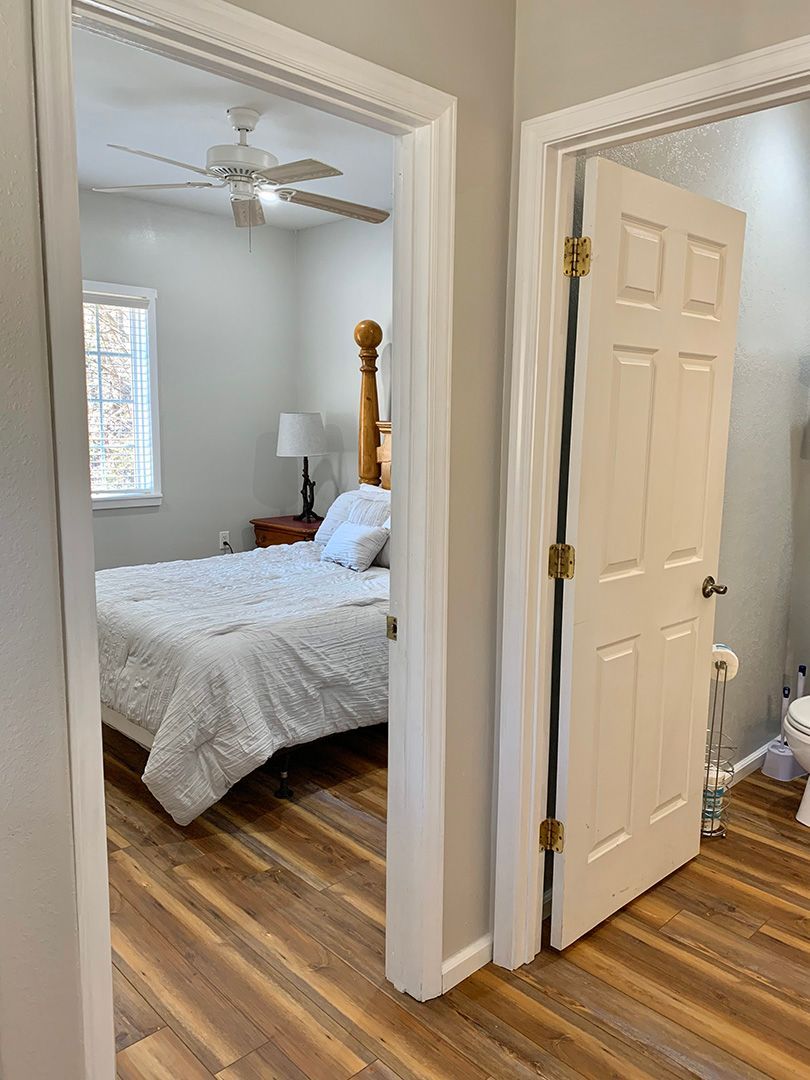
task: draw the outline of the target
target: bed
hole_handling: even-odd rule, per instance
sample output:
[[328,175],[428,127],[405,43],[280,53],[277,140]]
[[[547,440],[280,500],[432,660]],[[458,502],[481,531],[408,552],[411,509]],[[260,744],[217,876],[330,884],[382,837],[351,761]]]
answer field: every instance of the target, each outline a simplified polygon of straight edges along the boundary
[[[186,825],[223,796],[233,784],[279,752],[330,734],[386,721],[388,697],[388,648],[386,634],[390,571],[378,564],[361,573],[321,559],[322,543],[302,542],[210,558],[102,570],[96,574],[102,720],[150,750],[142,780],[177,823]],[[391,425],[380,421],[376,385],[376,357],[382,334],[379,325],[366,319],[354,329],[361,360],[358,468],[362,499],[383,505],[390,496]]]

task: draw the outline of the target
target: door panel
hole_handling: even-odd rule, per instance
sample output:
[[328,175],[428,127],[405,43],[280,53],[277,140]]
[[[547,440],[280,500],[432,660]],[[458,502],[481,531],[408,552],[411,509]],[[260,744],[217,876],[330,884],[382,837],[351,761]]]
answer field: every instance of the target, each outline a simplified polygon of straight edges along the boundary
[[657,726],[658,750],[656,763],[657,781],[655,804],[650,817],[651,823],[678,808],[687,801],[689,788],[691,725],[683,723],[682,717],[692,717],[692,702],[695,691],[697,648],[697,627],[694,618],[662,629],[663,645],[661,690],[655,721]]
[[634,779],[632,765],[636,735],[636,708],[638,673],[638,637],[605,645],[597,650],[597,684],[595,698],[598,712],[597,741],[592,763],[593,772],[592,799],[594,825],[592,843],[588,856],[589,862],[599,858],[608,851],[625,841],[630,834]]
[[608,453],[604,462],[606,487],[605,556],[600,581],[614,576],[640,572],[643,562],[649,470],[648,466],[654,384],[654,351],[622,349],[613,351],[614,370],[610,404],[610,429],[608,437]]
[[683,561],[699,558],[703,548],[703,532],[707,491],[708,460],[713,413],[712,407],[714,371],[713,365],[714,357],[680,354],[678,358],[677,411],[674,439],[674,462],[671,480],[672,494],[670,521],[670,550],[664,563],[668,567]]
[[557,810],[566,827],[565,847],[554,864],[551,944],[561,948],[698,853],[702,769],[715,603],[700,594],[704,576],[716,574],[745,215],[740,212],[603,160],[594,158],[587,165],[583,232],[592,237],[592,266],[580,289],[568,504],[568,541],[577,548],[576,576],[564,585]]

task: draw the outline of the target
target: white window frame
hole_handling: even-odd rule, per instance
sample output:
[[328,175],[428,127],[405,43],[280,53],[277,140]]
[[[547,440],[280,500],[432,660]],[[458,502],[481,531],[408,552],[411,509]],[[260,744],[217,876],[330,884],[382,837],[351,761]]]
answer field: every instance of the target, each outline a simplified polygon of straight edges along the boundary
[[148,330],[150,406],[153,486],[150,492],[126,492],[119,495],[111,493],[91,496],[92,510],[120,508],[152,507],[162,505],[162,492],[160,464],[161,460],[159,431],[157,333],[156,326],[156,306],[157,290],[148,287],[117,284],[88,280],[83,280],[83,300],[88,294],[146,301]]

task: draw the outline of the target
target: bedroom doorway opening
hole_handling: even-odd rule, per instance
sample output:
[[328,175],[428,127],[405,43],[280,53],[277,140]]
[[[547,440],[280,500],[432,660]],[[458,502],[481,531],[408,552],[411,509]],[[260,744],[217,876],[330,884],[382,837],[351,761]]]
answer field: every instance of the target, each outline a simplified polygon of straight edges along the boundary
[[[187,4],[149,14],[114,3],[40,6],[36,24],[38,118],[62,552],[77,876],[80,884],[86,1043],[98,1066],[109,1046],[109,929],[102,836],[99,670],[106,729],[111,898],[118,942],[117,999],[122,1015],[146,1017],[133,1044],[160,1033],[161,1006],[148,989],[169,971],[203,985],[215,1026],[217,970],[185,971],[183,957],[165,949],[166,936],[201,940],[216,929],[188,912],[218,892],[233,948],[255,951],[279,910],[296,908],[303,922],[288,934],[337,957],[362,938],[378,994],[380,963],[394,986],[422,1000],[442,992],[443,781],[448,392],[455,99],[226,5]],[[209,1070],[258,1050],[265,1032],[231,995],[236,1027],[216,1048],[195,1044]],[[292,977],[280,950],[250,963],[253,997]],[[77,166],[73,111],[53,75],[69,68],[75,58]],[[267,920],[250,946],[244,913],[261,899]],[[192,900],[190,877],[204,863],[212,873]],[[190,1030],[175,1016],[172,1032],[188,1045]],[[98,624],[89,578],[98,569]],[[258,177],[254,150],[270,146]]]
[[[741,777],[762,763],[765,746],[755,744],[779,727],[779,686],[800,661],[790,655],[791,589],[781,559],[756,574],[741,566],[746,548],[773,551],[803,529],[803,512],[798,499],[807,398],[801,306],[791,294],[803,288],[793,269],[782,277],[769,265],[778,235],[805,219],[808,69],[806,41],[638,89],[626,102],[610,99],[524,126],[523,213],[556,198],[556,236],[575,236],[566,243],[567,264],[561,274],[548,228],[532,253],[524,249],[517,294],[545,298],[532,310],[533,330],[550,333],[547,370],[538,370],[538,401],[512,400],[515,411],[543,409],[554,449],[530,464],[554,480],[539,511],[549,538],[547,577],[529,603],[544,604],[550,629],[530,678],[540,728],[521,717],[536,753],[524,760],[522,796],[513,794],[519,724],[502,711],[501,776],[511,776],[511,791],[500,800],[495,960],[513,968],[533,959],[543,940],[544,884],[551,869],[551,945],[560,949],[698,852],[712,641],[721,640],[748,656],[747,685],[724,733],[735,749],[724,748]],[[532,651],[523,638],[541,624],[534,609],[530,624],[504,637],[504,655],[519,657],[513,670],[510,697],[527,687],[515,670]],[[589,589],[625,589],[623,603],[591,593],[589,611],[617,621],[601,638],[583,611]],[[644,580],[655,580],[666,617],[649,606]],[[546,368],[543,351],[517,357],[524,374],[526,365]],[[530,839],[525,851],[513,847],[517,819]],[[521,293],[525,272],[550,284]],[[638,858],[643,841],[657,831],[660,841]],[[577,548],[567,567],[550,559]],[[778,609],[777,628],[757,621]],[[600,862],[618,871],[600,880]],[[601,455],[593,453],[594,440],[604,439]],[[513,457],[512,481],[523,464]]]
[[[392,358],[394,137],[77,26],[73,34],[89,452],[95,565],[117,1054],[129,1067],[178,1038],[193,1061],[214,1074],[238,1060],[259,1071],[280,1056],[302,1069],[313,1053],[288,1030],[282,1046],[262,1018],[295,970],[295,949],[322,948],[346,966],[360,948],[370,966],[384,957],[385,921],[391,511],[390,367]],[[226,994],[229,960],[205,945],[222,927],[250,959],[250,977]],[[193,1006],[227,1038],[204,1039],[189,1018]],[[308,1038],[325,1026],[307,1011]],[[339,1037],[333,1054],[335,1069],[348,1049]],[[197,958],[189,963],[178,943],[185,937]]]

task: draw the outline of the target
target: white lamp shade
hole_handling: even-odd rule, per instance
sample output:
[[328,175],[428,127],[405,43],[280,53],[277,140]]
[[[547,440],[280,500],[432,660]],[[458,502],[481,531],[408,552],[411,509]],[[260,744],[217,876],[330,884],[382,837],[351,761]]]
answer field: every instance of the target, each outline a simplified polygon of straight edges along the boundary
[[279,417],[277,457],[308,457],[322,455],[327,452],[325,434],[321,413],[290,413],[282,412]]

